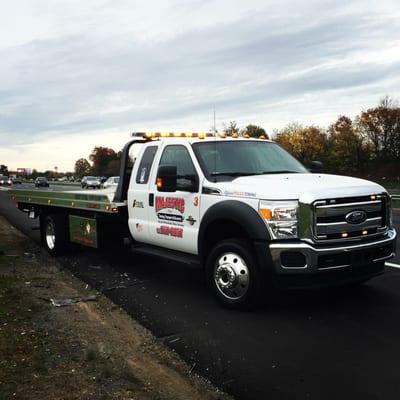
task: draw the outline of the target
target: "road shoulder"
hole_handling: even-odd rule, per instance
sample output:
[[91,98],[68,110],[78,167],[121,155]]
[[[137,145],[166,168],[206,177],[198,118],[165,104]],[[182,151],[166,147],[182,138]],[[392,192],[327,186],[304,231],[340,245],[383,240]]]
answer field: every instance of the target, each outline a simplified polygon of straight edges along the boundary
[[[35,244],[10,225],[4,218],[0,218],[0,352],[2,356],[0,363],[0,399],[16,398],[45,399],[186,399],[229,399],[225,395],[200,378],[191,374],[191,368],[147,331],[107,298],[93,290],[61,267]],[[54,305],[58,300],[73,304],[60,307]]]

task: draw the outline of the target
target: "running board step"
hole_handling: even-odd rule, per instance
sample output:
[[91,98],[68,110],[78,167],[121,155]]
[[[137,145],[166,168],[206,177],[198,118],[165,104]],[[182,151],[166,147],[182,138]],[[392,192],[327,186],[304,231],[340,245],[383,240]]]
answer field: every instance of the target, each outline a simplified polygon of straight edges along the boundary
[[192,265],[199,265],[199,258],[195,255],[180,252],[155,246],[146,245],[140,244],[132,244],[131,247],[132,252],[139,254],[152,256],[164,258],[175,262]]

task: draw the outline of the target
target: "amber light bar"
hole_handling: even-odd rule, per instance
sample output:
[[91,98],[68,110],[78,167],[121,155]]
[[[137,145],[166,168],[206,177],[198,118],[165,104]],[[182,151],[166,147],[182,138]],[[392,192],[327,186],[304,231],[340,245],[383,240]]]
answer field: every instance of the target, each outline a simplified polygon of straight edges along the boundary
[[142,137],[146,139],[161,138],[198,138],[203,139],[207,137],[214,137],[213,133],[208,133],[174,132],[135,132],[130,135],[133,137]]
[[[247,134],[244,134],[242,137],[237,134],[228,135],[223,132],[215,134],[211,133],[181,132],[134,132],[130,135],[133,137],[138,137],[150,140],[152,139],[165,138],[195,138],[204,139],[208,137],[231,138],[238,138],[240,137],[249,139],[251,137]],[[266,135],[261,135],[258,139],[266,139]]]

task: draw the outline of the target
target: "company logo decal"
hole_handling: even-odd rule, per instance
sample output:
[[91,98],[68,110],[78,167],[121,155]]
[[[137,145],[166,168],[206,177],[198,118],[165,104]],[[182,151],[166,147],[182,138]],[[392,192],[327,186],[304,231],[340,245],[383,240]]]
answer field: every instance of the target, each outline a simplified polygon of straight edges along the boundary
[[365,211],[361,210],[356,210],[349,213],[345,216],[345,219],[348,223],[353,224],[360,224],[364,222],[367,218],[367,214]]
[[168,208],[169,209],[173,209],[177,210],[181,213],[184,213],[185,209],[185,200],[181,198],[157,196],[155,204],[156,212],[160,211],[160,210]]
[[143,202],[136,200],[134,200],[133,203],[133,208],[144,208]]

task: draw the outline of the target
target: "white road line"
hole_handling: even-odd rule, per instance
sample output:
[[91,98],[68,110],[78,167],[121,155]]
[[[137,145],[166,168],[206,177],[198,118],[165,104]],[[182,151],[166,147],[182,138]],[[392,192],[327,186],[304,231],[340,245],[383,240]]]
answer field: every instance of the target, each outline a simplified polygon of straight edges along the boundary
[[399,268],[400,270],[400,265],[398,264],[386,262],[385,265],[391,267],[395,268]]

